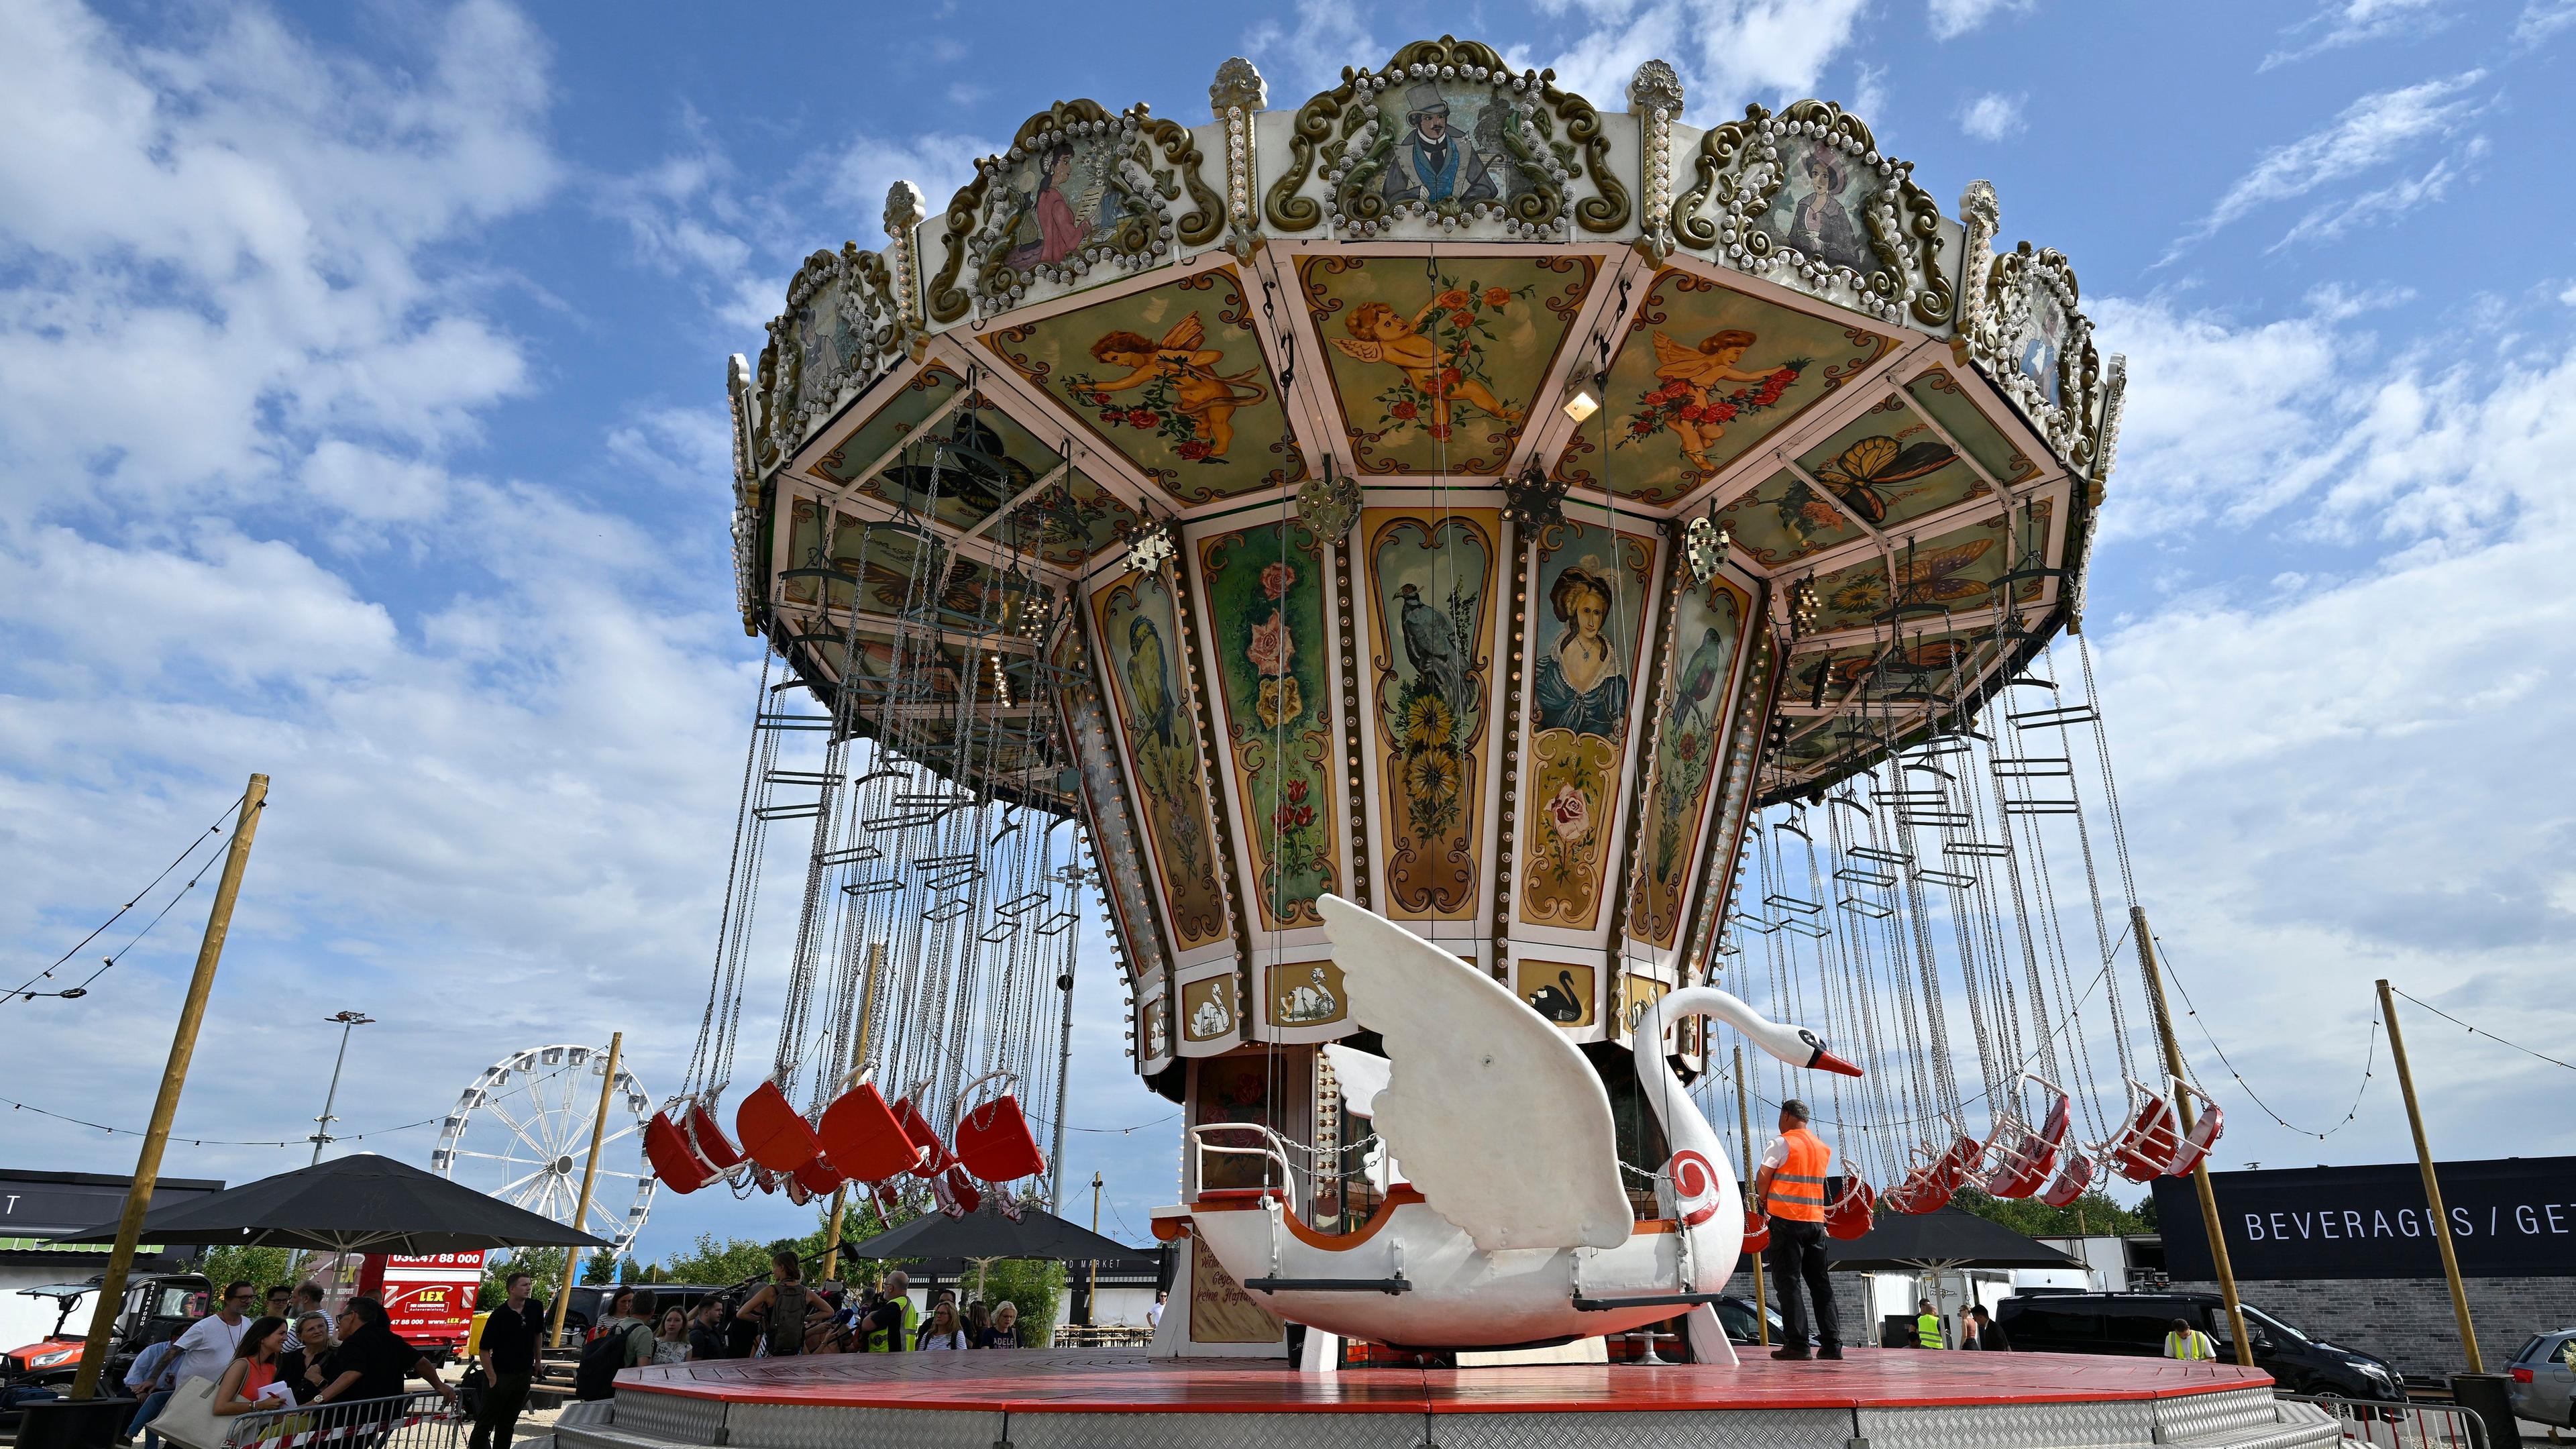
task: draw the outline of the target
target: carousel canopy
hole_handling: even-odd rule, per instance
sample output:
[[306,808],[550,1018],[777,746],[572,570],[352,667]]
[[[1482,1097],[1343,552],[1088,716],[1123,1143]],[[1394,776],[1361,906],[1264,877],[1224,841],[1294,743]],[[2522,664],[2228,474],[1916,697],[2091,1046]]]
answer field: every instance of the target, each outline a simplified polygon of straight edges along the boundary
[[1084,821],[1130,981],[1134,1056],[1147,1074],[1256,1040],[1313,1043],[1353,1032],[1313,902],[1332,889],[1468,952],[1575,1035],[1602,1039],[1711,955],[1755,803],[1808,798],[1897,749],[1957,732],[2080,612],[2083,560],[2113,456],[2123,365],[2096,352],[2067,259],[2027,243],[2000,252],[1994,188],[1969,181],[1948,212],[1858,116],[1818,99],[1694,127],[1673,68],[1650,60],[1619,98],[1580,97],[1479,43],[1446,37],[1355,62],[1337,87],[1275,109],[1249,63],[1225,61],[1196,124],[1081,98],[1050,103],[935,210],[907,183],[888,196],[885,243],[814,252],[756,359],[733,359],[739,607],[831,713],[761,718],[871,738],[898,768],[879,796],[850,795],[854,831],[921,826],[971,798],[1016,801]]

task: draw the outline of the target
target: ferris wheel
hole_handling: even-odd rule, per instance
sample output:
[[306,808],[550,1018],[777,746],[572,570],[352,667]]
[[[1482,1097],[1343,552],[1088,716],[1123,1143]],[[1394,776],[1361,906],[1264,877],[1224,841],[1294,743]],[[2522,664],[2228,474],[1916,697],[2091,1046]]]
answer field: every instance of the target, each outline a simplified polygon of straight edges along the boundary
[[646,1220],[657,1182],[641,1152],[641,1132],[652,1101],[631,1074],[620,1068],[607,1102],[608,1117],[585,1221],[573,1224],[591,1146],[594,1120],[600,1110],[600,1079],[609,1062],[605,1049],[579,1045],[550,1045],[514,1053],[481,1072],[463,1091],[445,1122],[430,1165],[440,1176],[611,1242],[615,1253],[624,1256]]

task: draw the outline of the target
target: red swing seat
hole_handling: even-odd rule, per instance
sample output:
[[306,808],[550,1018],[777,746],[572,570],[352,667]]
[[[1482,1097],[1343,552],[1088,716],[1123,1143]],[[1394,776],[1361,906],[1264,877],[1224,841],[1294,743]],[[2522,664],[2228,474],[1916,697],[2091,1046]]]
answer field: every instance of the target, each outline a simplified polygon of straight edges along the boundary
[[907,1097],[896,1099],[890,1109],[908,1139],[922,1154],[918,1164],[910,1169],[914,1176],[927,1180],[935,1179],[956,1164],[956,1158],[939,1139],[936,1131]]
[[657,1113],[647,1124],[644,1135],[644,1150],[657,1178],[672,1191],[685,1195],[713,1183],[722,1174],[694,1152],[685,1135],[665,1111]]
[[997,1071],[973,1082],[960,1092],[954,1156],[974,1177],[992,1185],[1044,1174],[1047,1166],[1014,1095],[1007,1089],[973,1108],[964,1106],[972,1094],[989,1082],[1000,1081],[1016,1087],[1017,1077]]
[[852,1181],[876,1183],[909,1171],[921,1164],[923,1149],[909,1137],[903,1124],[872,1082],[862,1082],[836,1099],[825,1111],[816,1130],[831,1163]]
[[2024,1073],[2025,1079],[2057,1093],[2039,1131],[2035,1132],[2009,1111],[1988,1143],[1989,1165],[1980,1184],[1993,1197],[2008,1199],[2026,1198],[2038,1193],[2049,1180],[2071,1124],[2071,1102],[2067,1093],[2044,1080]]
[[746,1156],[724,1133],[716,1118],[702,1102],[693,1101],[689,1110],[679,1123],[696,1153],[720,1173],[727,1172],[742,1164]]
[[981,1192],[959,1167],[952,1166],[944,1173],[931,1179],[933,1195],[941,1212],[952,1219],[964,1217],[976,1211],[981,1203]]
[[736,1127],[744,1149],[753,1161],[775,1173],[790,1174],[812,1162],[823,1151],[811,1125],[798,1113],[775,1082],[765,1082],[744,1097],[737,1110]]
[[827,1155],[818,1155],[789,1176],[809,1194],[818,1196],[830,1193],[842,1186],[845,1180],[832,1164]]
[[2096,1170],[2094,1160],[2079,1148],[2070,1148],[2063,1157],[2055,1177],[2040,1194],[2040,1200],[2053,1207],[2071,1206],[2093,1183]]
[[1740,1247],[1740,1251],[1759,1254],[1769,1246],[1769,1233],[1768,1218],[1747,1207],[1744,1214],[1744,1227]]
[[2191,1129],[2184,1137],[2167,1171],[2168,1175],[2179,1176],[2188,1175],[2206,1156],[2224,1131],[2223,1112],[2217,1103],[2195,1089],[2176,1083],[2180,1090],[2189,1091],[2200,1098],[2204,1109]]
[[1841,1240],[1856,1240],[1866,1235],[1873,1225],[1873,1213],[1878,1197],[1871,1185],[1857,1176],[1847,1176],[1843,1190],[1826,1209],[1826,1232],[1828,1237]]
[[2182,1135],[2177,1115],[2169,1097],[2152,1092],[2134,1079],[2126,1079],[2130,1106],[2121,1129],[2099,1147],[2102,1156],[2124,1179],[2143,1184],[2167,1173],[2182,1147]]

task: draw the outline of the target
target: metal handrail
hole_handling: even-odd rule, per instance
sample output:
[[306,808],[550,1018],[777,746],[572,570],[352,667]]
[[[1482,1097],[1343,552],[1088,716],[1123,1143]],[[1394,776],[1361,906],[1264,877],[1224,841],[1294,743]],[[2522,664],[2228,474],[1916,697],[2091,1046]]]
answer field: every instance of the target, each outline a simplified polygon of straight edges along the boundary
[[257,1410],[226,1418],[225,1449],[301,1449],[305,1446],[345,1445],[355,1449],[451,1449],[465,1417],[450,1410],[443,1395],[431,1390],[379,1398],[322,1402],[294,1408]]
[[2344,1443],[2383,1449],[2488,1449],[2489,1441],[2483,1419],[2474,1411],[2454,1405],[2399,1401],[2360,1400],[2336,1397],[2278,1393],[2278,1399],[2315,1405],[2336,1416]]

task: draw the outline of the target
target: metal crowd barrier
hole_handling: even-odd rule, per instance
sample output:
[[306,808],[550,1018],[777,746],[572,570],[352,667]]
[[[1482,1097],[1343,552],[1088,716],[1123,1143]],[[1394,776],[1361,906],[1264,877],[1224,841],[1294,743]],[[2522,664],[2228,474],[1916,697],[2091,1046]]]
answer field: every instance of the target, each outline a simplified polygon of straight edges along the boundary
[[2336,1416],[2344,1444],[2382,1449],[2489,1449],[2485,1423],[2475,1412],[2453,1405],[2408,1402],[2400,1403],[2278,1393],[2277,1398],[2313,1404]]
[[452,1449],[468,1419],[449,1410],[443,1396],[433,1391],[418,1391],[392,1397],[328,1402],[291,1409],[263,1410],[230,1417],[225,1449],[300,1449],[304,1446],[333,1446],[337,1449]]

